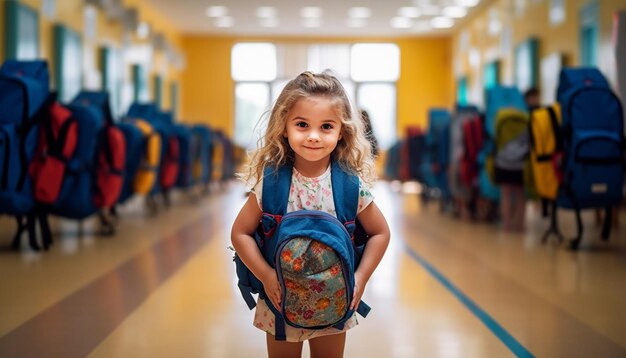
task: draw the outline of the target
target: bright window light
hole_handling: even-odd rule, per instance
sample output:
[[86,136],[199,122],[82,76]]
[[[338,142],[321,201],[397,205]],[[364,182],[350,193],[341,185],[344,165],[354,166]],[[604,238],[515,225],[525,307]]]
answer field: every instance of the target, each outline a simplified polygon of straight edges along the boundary
[[400,66],[400,51],[397,45],[388,43],[388,44],[383,43],[373,44],[356,44],[351,47],[351,76],[354,81],[395,81],[399,78]]
[[277,69],[276,48],[274,44],[268,43],[238,43],[232,48],[231,70],[231,74],[234,80],[239,81],[271,81],[275,79],[277,74]]

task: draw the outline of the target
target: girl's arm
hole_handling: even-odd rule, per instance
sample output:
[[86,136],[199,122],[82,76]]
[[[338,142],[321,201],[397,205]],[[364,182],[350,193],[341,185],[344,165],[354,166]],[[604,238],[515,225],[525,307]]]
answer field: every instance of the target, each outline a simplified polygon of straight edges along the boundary
[[231,233],[231,242],[237,254],[246,266],[263,284],[264,288],[272,303],[276,307],[280,307],[281,294],[277,276],[275,270],[267,263],[257,245],[253,236],[261,218],[262,212],[258,206],[255,193],[251,193],[234,222]]
[[388,225],[382,213],[373,201],[364,209],[357,216],[365,231],[369,236],[364,252],[358,267],[355,273],[355,285],[354,296],[349,309],[355,309],[360,301],[365,287],[372,274],[380,262],[387,248],[390,238],[390,233]]

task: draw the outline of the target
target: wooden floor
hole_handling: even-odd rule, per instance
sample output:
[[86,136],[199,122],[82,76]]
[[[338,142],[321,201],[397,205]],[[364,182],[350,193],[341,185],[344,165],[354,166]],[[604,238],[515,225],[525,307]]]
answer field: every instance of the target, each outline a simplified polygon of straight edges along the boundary
[[[392,228],[392,242],[386,256],[369,283],[364,298],[374,309],[348,336],[346,357],[626,357],[626,216],[621,212],[622,231],[613,231],[610,243],[601,242],[590,212],[584,215],[586,235],[579,252],[569,251],[564,244],[538,242],[548,222],[540,218],[536,206],[528,205],[527,234],[507,234],[494,225],[463,221],[441,213],[436,205],[424,206],[414,193],[407,193],[399,186],[382,181],[375,189],[376,199]],[[80,234],[76,221],[55,221],[57,239],[50,252],[36,253],[24,248],[20,253],[8,250],[15,224],[6,216],[0,220],[0,357],[265,357],[265,335],[251,325],[253,313],[247,309],[237,290],[231,251],[227,249],[231,222],[245,199],[243,187],[233,181],[194,203],[187,196],[176,195],[173,206],[150,217],[139,200],[123,208],[116,237],[106,238],[95,236],[95,222],[87,221]],[[560,225],[566,235],[574,235],[573,215],[566,213],[560,216]]]

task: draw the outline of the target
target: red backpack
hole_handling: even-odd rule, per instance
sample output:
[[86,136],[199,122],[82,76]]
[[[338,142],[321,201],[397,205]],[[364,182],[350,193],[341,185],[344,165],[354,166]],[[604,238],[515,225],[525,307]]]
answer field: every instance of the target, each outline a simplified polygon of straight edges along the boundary
[[72,116],[70,110],[64,107],[55,100],[49,106],[49,116],[43,125],[39,137],[39,141],[35,156],[29,166],[29,172],[33,181],[33,186],[34,196],[37,201],[44,204],[53,204],[57,199],[60,193],[68,160],[72,157],[76,148],[78,131],[76,120]]
[[463,184],[469,187],[472,186],[478,174],[477,158],[483,144],[483,125],[480,116],[477,116],[469,120],[468,120],[463,123],[463,156],[460,163],[460,177]]
[[81,105],[94,107],[103,114],[105,122],[104,126],[98,136],[98,143],[96,155],[94,193],[92,197],[94,206],[98,208],[109,208],[115,205],[122,191],[124,179],[123,174],[126,162],[126,141],[122,131],[115,125],[110,108],[108,92],[101,92],[83,91],[75,98],[73,102]]
[[117,202],[122,190],[124,179],[123,174],[125,166],[126,154],[126,142],[122,131],[116,126],[109,122],[103,131],[101,141],[100,150],[97,156],[96,183],[96,192],[93,199],[94,203],[97,207],[111,207]]
[[166,152],[163,160],[162,167],[160,174],[160,184],[163,189],[168,189],[172,187],[176,182],[179,170],[179,164],[180,150],[179,141],[177,137],[173,135],[169,137],[167,144]]

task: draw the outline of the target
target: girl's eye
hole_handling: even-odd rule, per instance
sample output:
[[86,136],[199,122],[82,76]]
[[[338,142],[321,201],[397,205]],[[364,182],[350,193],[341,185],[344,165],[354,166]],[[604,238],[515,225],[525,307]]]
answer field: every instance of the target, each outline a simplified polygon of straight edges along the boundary
[[296,125],[298,127],[305,128],[309,125],[305,122],[301,121],[302,122],[297,122]]
[[327,123],[322,125],[322,129],[326,130],[330,130],[333,129],[333,126],[330,124]]

